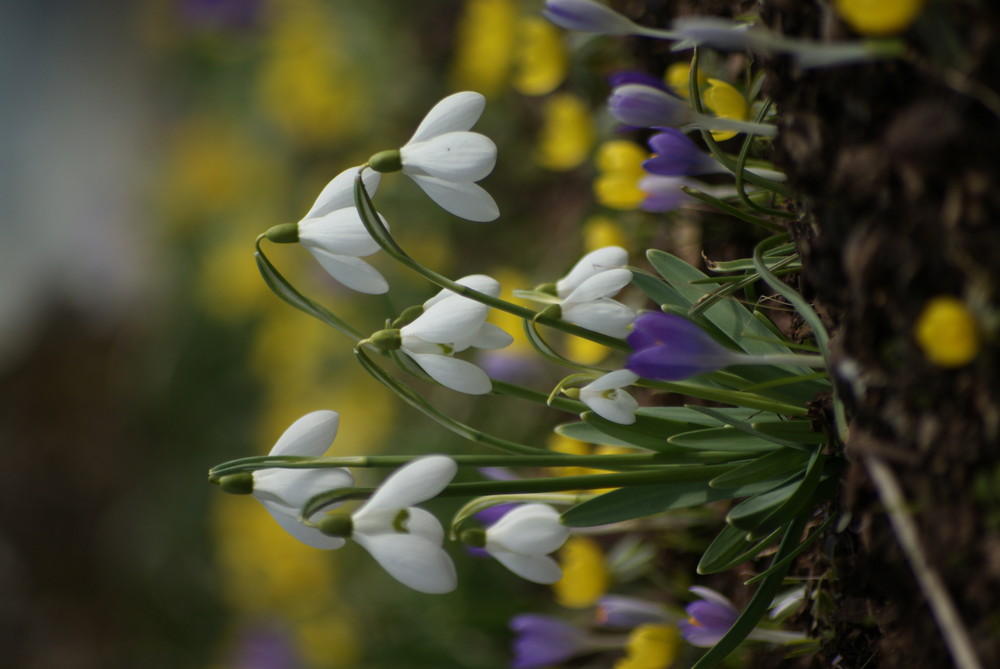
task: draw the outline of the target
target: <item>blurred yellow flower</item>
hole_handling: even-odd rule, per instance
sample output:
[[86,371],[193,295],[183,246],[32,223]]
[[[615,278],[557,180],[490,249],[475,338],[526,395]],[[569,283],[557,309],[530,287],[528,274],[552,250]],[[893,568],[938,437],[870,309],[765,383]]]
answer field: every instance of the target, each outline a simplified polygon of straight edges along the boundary
[[316,616],[297,622],[294,631],[298,644],[298,649],[301,653],[307,667],[324,668],[357,667],[361,652],[359,630],[351,622],[354,616],[353,612],[348,609],[332,608],[321,616]]
[[916,323],[915,334],[917,342],[928,359],[937,366],[945,368],[952,368],[964,366],[973,360],[980,350],[981,340],[979,328],[976,318],[962,301],[950,296],[941,296],[931,299],[925,306]]
[[547,20],[534,16],[520,18],[518,25],[518,43],[516,48],[512,84],[517,91],[525,95],[544,95],[556,89],[566,77],[569,59],[568,51],[565,47],[563,33]]
[[518,27],[518,8],[514,0],[467,0],[463,13],[458,22],[455,40],[455,56],[450,77],[453,88],[457,90],[476,90],[489,98],[501,92],[506,84],[513,60]]
[[265,308],[268,301],[276,299],[264,283],[253,259],[252,238],[237,233],[212,243],[207,250],[199,265],[195,296],[202,309],[211,316],[221,321],[234,322],[245,320]]
[[624,248],[628,248],[626,237],[617,221],[607,216],[601,215],[596,215],[587,219],[583,225],[583,243],[584,251],[588,253],[609,246],[620,246]]
[[[708,87],[701,93],[705,107],[717,116],[723,118],[739,120],[747,120],[749,113],[749,106],[742,93],[730,84],[718,79],[708,78]],[[713,131],[712,136],[719,142],[736,136],[736,131]]]
[[894,35],[907,30],[923,9],[924,0],[835,0],[834,8],[844,21],[860,34],[875,37],[880,37]]
[[583,365],[594,365],[605,359],[612,352],[610,348],[587,339],[579,337],[568,337],[566,340],[566,353],[568,358]]
[[584,608],[592,606],[605,594],[610,582],[610,573],[601,547],[594,539],[581,535],[572,535],[559,551],[559,559],[563,572],[563,577],[552,586],[558,603],[568,608]]
[[268,36],[266,58],[261,69],[258,91],[261,107],[289,138],[304,145],[322,144],[357,131],[366,118],[364,102],[367,98],[358,69],[350,61],[348,55],[339,51],[336,46],[342,42],[326,8],[314,0],[298,0],[294,2],[272,3],[273,32]]
[[614,669],[665,669],[673,664],[678,654],[680,643],[680,635],[677,629],[671,626],[652,624],[645,624],[637,627],[630,633],[626,648],[627,656],[615,663]]
[[639,182],[646,174],[642,167],[642,162],[648,158],[649,154],[633,142],[626,140],[612,140],[602,143],[598,148],[595,163],[599,173],[593,184],[596,199],[601,204],[610,208],[625,210],[638,208],[647,195],[639,187]]
[[587,157],[594,142],[594,129],[590,111],[585,102],[577,96],[567,93],[560,93],[549,97],[543,103],[542,111],[543,122],[538,141],[536,160],[540,166],[555,171],[563,171],[572,169],[582,164]]
[[[690,62],[676,62],[667,67],[664,77],[664,81],[671,90],[678,95],[686,99],[690,99]],[[699,89],[706,84],[708,80],[706,75],[699,69],[698,78]]]

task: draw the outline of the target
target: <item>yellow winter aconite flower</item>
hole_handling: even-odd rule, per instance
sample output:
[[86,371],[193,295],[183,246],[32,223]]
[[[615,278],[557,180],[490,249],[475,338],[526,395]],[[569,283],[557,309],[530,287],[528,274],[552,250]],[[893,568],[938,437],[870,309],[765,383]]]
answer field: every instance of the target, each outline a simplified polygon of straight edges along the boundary
[[647,196],[639,187],[639,181],[646,175],[641,163],[649,157],[648,153],[630,140],[613,140],[602,143],[598,149],[595,161],[599,174],[593,184],[596,199],[601,204],[610,208],[625,210],[636,209]]
[[[739,120],[747,120],[749,113],[749,106],[742,93],[730,84],[718,79],[709,78],[707,88],[703,91],[702,96],[705,107],[717,116],[723,118]],[[713,131],[712,135],[718,142],[734,137],[737,133],[733,131]]]
[[503,90],[510,72],[517,37],[518,11],[516,3],[511,0],[468,0],[457,26],[455,41],[455,59],[452,65],[451,78],[452,86],[458,90],[474,90],[488,97],[495,95]]
[[836,11],[846,23],[859,34],[875,37],[894,35],[907,30],[923,9],[924,0],[835,0],[834,7]]
[[915,335],[917,342],[928,359],[937,366],[948,368],[962,367],[972,361],[980,351],[981,341],[979,328],[976,318],[961,300],[948,296],[932,298],[925,306],[917,321],[915,328]]
[[542,106],[543,122],[538,141],[536,160],[540,166],[555,171],[563,171],[572,169],[582,164],[587,157],[594,142],[594,129],[589,109],[582,99],[568,93],[560,93],[547,98]]
[[520,18],[517,28],[518,44],[515,52],[514,69],[512,84],[517,91],[525,95],[543,95],[552,91],[562,83],[566,76],[569,59],[562,32],[549,22],[539,17]]
[[585,221],[583,227],[583,243],[584,251],[588,253],[609,246],[620,246],[628,249],[626,237],[620,225],[613,219],[607,216],[595,215]]
[[668,625],[646,624],[637,627],[630,633],[627,645],[627,656],[615,663],[614,669],[665,669],[673,664],[677,656],[680,643],[680,635],[677,629]]
[[[686,62],[678,62],[670,65],[667,69],[664,76],[664,81],[671,90],[678,95],[686,99],[690,99],[690,63]],[[698,82],[699,88],[707,83],[708,80],[705,74],[699,70],[698,77]]]
[[598,543],[590,537],[579,535],[570,536],[559,552],[559,561],[563,571],[563,577],[552,586],[558,603],[569,608],[584,608],[592,606],[605,594],[610,582],[610,575],[603,551]]

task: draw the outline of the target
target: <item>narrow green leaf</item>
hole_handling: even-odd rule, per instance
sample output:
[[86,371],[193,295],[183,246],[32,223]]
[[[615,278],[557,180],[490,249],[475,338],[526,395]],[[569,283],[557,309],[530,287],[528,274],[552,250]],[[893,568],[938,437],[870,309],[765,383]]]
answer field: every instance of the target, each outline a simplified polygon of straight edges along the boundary
[[754,558],[774,542],[781,530],[777,530],[763,540],[752,542],[746,539],[746,532],[729,525],[725,525],[703,554],[697,567],[697,573],[702,574],[710,574],[725,571]]
[[813,431],[810,421],[791,420],[775,422],[752,422],[753,429],[763,435],[767,435],[778,439],[795,442],[800,444],[823,445],[829,442],[829,436],[824,433]]
[[680,295],[677,291],[664,281],[639,270],[633,270],[633,279],[632,283],[645,293],[651,300],[662,306],[667,305],[674,306],[687,310],[692,304]]
[[810,455],[800,450],[784,448],[776,451],[770,452],[713,479],[709,484],[715,488],[735,488],[756,481],[790,475],[795,472],[804,471]]
[[756,453],[775,450],[781,447],[773,442],[746,433],[732,427],[727,426],[719,428],[711,428],[687,432],[668,437],[667,442],[674,446],[703,450],[726,451],[745,453]]
[[[727,425],[740,431],[750,436],[772,442],[779,445],[802,450],[807,450],[812,451],[798,442],[777,437],[755,429],[752,424],[745,421],[730,417],[723,414],[716,409],[709,407],[691,407],[696,410],[724,421]],[[761,420],[758,424],[765,424]]]

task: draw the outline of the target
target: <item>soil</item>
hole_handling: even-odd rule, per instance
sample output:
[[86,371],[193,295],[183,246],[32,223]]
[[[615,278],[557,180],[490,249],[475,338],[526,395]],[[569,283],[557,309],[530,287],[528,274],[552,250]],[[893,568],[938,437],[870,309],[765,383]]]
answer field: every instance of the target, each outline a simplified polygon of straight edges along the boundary
[[[872,484],[864,459],[873,455],[888,464],[899,481],[919,533],[920,548],[946,585],[983,667],[1000,667],[1000,448],[1000,390],[994,315],[1000,271],[1000,161],[996,158],[1000,143],[1000,53],[993,44],[1000,33],[1000,16],[990,3],[929,2],[924,15],[906,36],[906,56],[878,63],[803,71],[784,58],[767,61],[769,92],[781,112],[775,157],[802,198],[791,205],[800,215],[791,227],[804,264],[802,288],[817,302],[834,330],[835,377],[852,419],[845,452],[851,463],[838,504],[852,516],[850,529],[830,537],[825,550],[836,579],[822,581],[830,602],[824,620],[805,621],[833,633],[810,664],[817,667],[938,669],[955,665]],[[929,299],[941,295],[959,296],[978,313],[987,336],[978,357],[968,366],[947,370],[935,366],[926,359],[912,336],[916,319]],[[764,22],[787,35],[827,40],[854,37],[818,2],[770,0],[761,8]],[[821,556],[813,555],[814,565],[799,564],[799,571],[823,569]]]

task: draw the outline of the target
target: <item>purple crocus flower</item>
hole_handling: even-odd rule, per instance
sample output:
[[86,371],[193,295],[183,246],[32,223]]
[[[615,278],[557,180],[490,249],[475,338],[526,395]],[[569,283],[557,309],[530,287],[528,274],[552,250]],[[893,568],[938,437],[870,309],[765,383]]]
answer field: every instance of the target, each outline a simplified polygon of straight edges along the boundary
[[748,356],[726,349],[695,324],[679,315],[659,312],[647,312],[637,318],[627,340],[633,350],[624,367],[647,379],[674,381],[686,379],[695,375],[720,369],[744,361]]
[[619,595],[606,595],[597,602],[597,621],[603,626],[625,629],[630,629],[647,623],[661,624],[670,622],[670,618],[663,607],[657,603],[634,597]]
[[633,22],[605,5],[593,0],[547,0],[542,12],[543,16],[554,24],[565,29],[581,32],[598,33],[608,35],[624,35],[634,33],[638,28]]
[[514,657],[511,667],[515,669],[532,669],[561,663],[573,657],[596,649],[588,636],[584,631],[557,618],[535,614],[522,614],[511,619],[508,627],[518,635],[513,642]]
[[656,128],[677,127],[693,122],[696,116],[688,103],[681,98],[659,88],[642,84],[630,83],[613,88],[608,100],[608,110],[614,118],[625,125],[641,128],[652,127]]
[[695,199],[690,195],[682,190],[683,187],[692,187],[703,191],[703,185],[683,177],[671,176],[649,175],[639,180],[638,187],[647,195],[640,205],[641,210],[652,212],[665,212],[674,211],[686,204],[694,203]]
[[719,593],[711,589],[699,586],[692,586],[689,591],[703,598],[688,605],[685,609],[689,616],[688,621],[681,621],[678,625],[685,640],[692,645],[699,647],[712,647],[726,634],[739,617],[739,612],[728,599]]
[[648,173],[665,176],[687,176],[717,173],[725,170],[720,163],[701,149],[683,132],[674,128],[667,128],[649,138],[649,146],[655,155],[641,165]]

